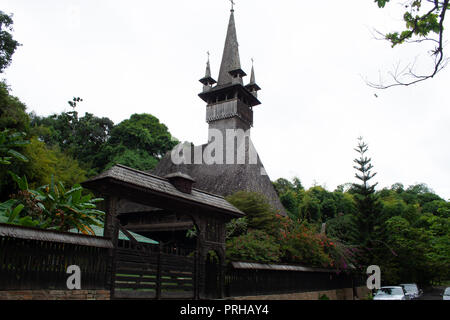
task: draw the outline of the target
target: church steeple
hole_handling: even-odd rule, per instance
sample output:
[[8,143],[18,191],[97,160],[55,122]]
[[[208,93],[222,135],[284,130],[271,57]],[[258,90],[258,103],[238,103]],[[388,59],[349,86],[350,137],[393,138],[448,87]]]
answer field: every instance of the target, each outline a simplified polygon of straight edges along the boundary
[[236,80],[242,84],[242,77],[246,76],[245,72],[241,69],[239,51],[239,45],[237,40],[237,36],[235,24],[234,13],[234,8],[231,11],[226,37],[220,69],[218,81],[218,85],[223,85],[236,82]]
[[253,107],[262,103],[257,98],[256,92],[260,89],[255,83],[254,68],[252,68],[252,78],[249,85],[244,86],[242,78],[247,75],[241,68],[235,21],[234,10],[232,7],[230,15],[218,80],[216,85],[212,87],[211,76],[209,62],[208,58],[207,68],[205,77],[200,80],[204,84],[203,92],[198,95],[207,103],[206,120],[209,125],[210,129],[217,128],[221,130],[232,129],[240,129],[249,130],[253,125]]

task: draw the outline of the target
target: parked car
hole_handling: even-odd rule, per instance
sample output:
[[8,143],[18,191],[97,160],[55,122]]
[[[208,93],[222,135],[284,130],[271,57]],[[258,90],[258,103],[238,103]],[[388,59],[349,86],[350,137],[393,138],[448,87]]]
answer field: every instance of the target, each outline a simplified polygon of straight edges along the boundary
[[418,288],[417,284],[413,283],[408,283],[410,284],[400,284],[400,286],[402,286],[406,292],[406,293],[410,298],[411,299],[417,299],[422,295],[423,291]]
[[387,286],[379,288],[374,296],[373,300],[410,300],[410,298],[406,293],[403,287],[401,286]]
[[450,287],[447,287],[444,291],[443,295],[441,296],[443,296],[443,300],[450,300]]

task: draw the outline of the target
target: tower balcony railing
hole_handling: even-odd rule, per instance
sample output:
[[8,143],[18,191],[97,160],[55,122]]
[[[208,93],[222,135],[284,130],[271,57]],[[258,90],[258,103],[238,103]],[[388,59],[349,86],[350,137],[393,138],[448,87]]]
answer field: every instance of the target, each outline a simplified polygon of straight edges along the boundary
[[209,124],[211,122],[234,117],[238,117],[244,121],[251,125],[253,124],[253,110],[248,106],[238,99],[235,98],[233,99],[219,102],[217,103],[207,105],[206,116],[206,120]]

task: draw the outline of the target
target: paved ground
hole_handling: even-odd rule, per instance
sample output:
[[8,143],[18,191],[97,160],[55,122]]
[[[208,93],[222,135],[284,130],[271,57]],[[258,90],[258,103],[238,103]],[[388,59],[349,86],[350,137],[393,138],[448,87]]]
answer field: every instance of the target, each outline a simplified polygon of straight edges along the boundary
[[445,289],[445,287],[443,286],[441,287],[435,287],[427,288],[423,289],[424,293],[423,293],[422,297],[419,298],[419,300],[442,300],[442,295]]

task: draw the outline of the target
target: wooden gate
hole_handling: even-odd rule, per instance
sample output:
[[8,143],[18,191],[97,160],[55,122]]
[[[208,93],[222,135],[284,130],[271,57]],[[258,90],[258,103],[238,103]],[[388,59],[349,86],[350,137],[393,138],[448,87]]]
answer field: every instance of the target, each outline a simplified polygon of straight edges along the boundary
[[112,299],[195,299],[197,290],[197,277],[196,273],[197,255],[195,251],[188,256],[181,255],[180,252],[172,253],[161,245],[140,245],[133,241],[133,245],[128,248],[120,247],[116,247],[113,266],[112,283]]

